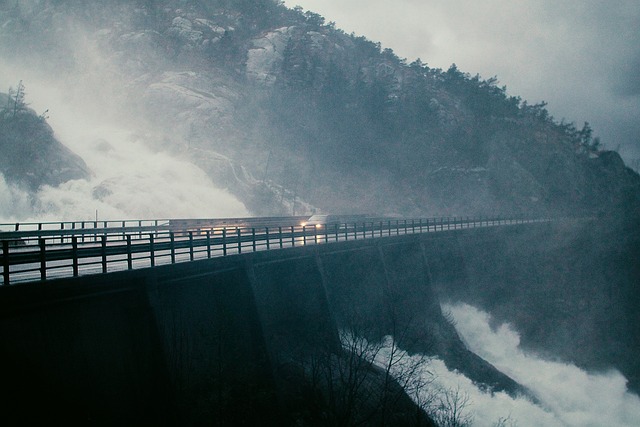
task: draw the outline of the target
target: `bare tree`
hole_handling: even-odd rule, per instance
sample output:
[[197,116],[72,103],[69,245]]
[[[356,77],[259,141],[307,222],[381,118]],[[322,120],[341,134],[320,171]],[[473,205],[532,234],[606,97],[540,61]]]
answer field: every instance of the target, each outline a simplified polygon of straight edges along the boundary
[[438,394],[435,407],[428,411],[440,427],[467,427],[472,425],[473,419],[472,415],[467,412],[467,407],[471,404],[469,395],[458,387],[451,389],[441,389]]

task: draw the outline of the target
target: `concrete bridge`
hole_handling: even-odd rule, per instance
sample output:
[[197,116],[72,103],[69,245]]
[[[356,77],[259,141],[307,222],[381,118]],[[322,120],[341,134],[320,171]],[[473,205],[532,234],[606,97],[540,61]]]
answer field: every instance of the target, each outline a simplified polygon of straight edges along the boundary
[[6,398],[0,400],[0,413],[29,423],[41,420],[98,424],[227,425],[287,424],[289,414],[310,410],[302,395],[309,390],[308,363],[320,354],[341,354],[340,329],[358,328],[368,340],[394,334],[405,349],[426,354],[448,355],[447,365],[497,389],[516,392],[519,386],[464,348],[451,324],[443,318],[433,283],[448,283],[457,286],[466,279],[465,251],[506,250],[509,241],[554,233],[559,221],[515,218],[449,218],[382,221],[307,229],[295,218],[282,225],[204,225],[176,228],[169,223],[100,225],[95,227],[43,226],[2,232],[4,285],[0,287],[0,373]]

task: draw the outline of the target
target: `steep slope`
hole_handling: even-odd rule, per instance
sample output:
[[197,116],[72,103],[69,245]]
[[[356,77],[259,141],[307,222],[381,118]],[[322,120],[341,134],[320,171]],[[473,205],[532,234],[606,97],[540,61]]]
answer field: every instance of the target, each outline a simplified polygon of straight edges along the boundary
[[[27,51],[42,53],[53,48],[69,53],[47,63],[45,67],[64,68],[80,76],[89,69],[105,75],[100,81],[116,83],[134,112],[166,136],[156,147],[190,159],[237,195],[254,214],[298,213],[316,208],[327,211],[353,211],[411,215],[517,213],[548,214],[587,214],[638,200],[640,177],[625,167],[616,152],[601,152],[587,125],[582,129],[552,120],[542,104],[532,106],[506,94],[495,79],[484,80],[462,72],[453,65],[448,71],[433,69],[418,61],[410,64],[365,38],[345,34],[316,14],[287,9],[276,1],[167,1],[104,4],[98,3],[23,1],[15,8],[4,7],[2,39],[6,56],[24,61]],[[97,70],[86,66],[86,45],[78,46],[79,34],[93,44],[89,52],[101,57]]]
[[17,109],[9,108],[11,104],[8,96],[0,93],[0,105],[8,106],[0,111],[0,167],[0,171],[7,181],[27,188],[34,192],[43,184],[55,186],[72,179],[82,179],[88,176],[89,172],[84,161],[55,139],[52,130],[43,117],[37,116],[34,111],[23,107]]

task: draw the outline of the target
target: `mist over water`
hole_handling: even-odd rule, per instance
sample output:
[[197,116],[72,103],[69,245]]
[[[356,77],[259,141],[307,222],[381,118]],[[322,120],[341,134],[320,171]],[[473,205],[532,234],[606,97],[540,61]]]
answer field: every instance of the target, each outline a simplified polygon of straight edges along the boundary
[[502,393],[491,395],[481,392],[465,377],[447,371],[443,364],[434,361],[433,369],[440,380],[450,387],[459,387],[469,393],[472,403],[468,409],[474,414],[474,425],[491,425],[500,417],[516,421],[518,426],[640,426],[640,398],[627,390],[625,377],[617,371],[599,372],[588,372],[571,364],[545,360],[524,352],[519,347],[519,335],[510,325],[504,324],[495,329],[490,326],[490,315],[466,304],[444,305],[443,310],[451,312],[455,321],[457,330],[470,350],[482,357],[498,369],[529,389],[540,402],[539,407],[524,398],[514,399]]
[[[490,315],[466,304],[444,305],[443,311],[451,313],[457,330],[469,348],[529,390],[536,401],[526,396],[513,397],[503,392],[490,393],[480,388],[468,378],[456,371],[450,371],[442,360],[435,358],[426,359],[421,355],[410,355],[394,347],[392,337],[386,337],[375,359],[376,364],[385,370],[390,360],[394,361],[391,372],[400,382],[406,381],[406,372],[415,372],[416,379],[409,381],[408,394],[438,420],[443,414],[450,415],[452,402],[456,403],[459,414],[458,424],[485,427],[503,426],[552,427],[632,427],[640,425],[640,398],[627,390],[625,378],[617,371],[598,373],[587,372],[571,364],[548,361],[523,352],[519,347],[519,335],[506,323],[494,330],[490,325]],[[444,424],[450,425],[451,420],[445,418]],[[410,384],[422,384],[417,389]]]
[[7,183],[0,173],[0,222],[33,221],[91,220],[98,219],[204,218],[249,216],[247,209],[240,201],[224,189],[218,188],[202,170],[174,152],[161,151],[157,146],[168,143],[179,147],[183,141],[172,140],[175,136],[163,134],[147,127],[140,111],[118,103],[116,88],[112,92],[116,100],[105,97],[111,87],[118,86],[118,82],[103,81],[100,88],[95,88],[101,79],[72,76],[65,76],[58,79],[49,76],[43,77],[21,67],[9,67],[6,62],[0,61],[0,90],[4,92],[22,80],[27,90],[26,100],[37,113],[49,110],[47,121],[52,128],[57,139],[85,161],[92,176],[87,180],[72,180],[57,187],[43,186],[33,195]]

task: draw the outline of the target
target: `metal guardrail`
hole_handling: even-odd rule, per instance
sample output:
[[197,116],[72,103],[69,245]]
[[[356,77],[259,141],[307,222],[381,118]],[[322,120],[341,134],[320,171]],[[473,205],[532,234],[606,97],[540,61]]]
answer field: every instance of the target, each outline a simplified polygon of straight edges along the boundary
[[[234,219],[236,226],[229,226],[229,220],[178,220],[171,220],[93,222],[87,227],[73,223],[17,224],[14,231],[0,231],[2,280],[4,286],[34,281],[126,270],[243,253],[352,240],[376,238],[468,228],[497,226],[550,221],[548,219],[503,218],[497,217],[411,219],[332,224],[320,227],[295,225],[275,226],[276,218],[260,219]],[[281,223],[299,223],[299,217],[283,219]],[[52,224],[61,224],[57,229]]]

